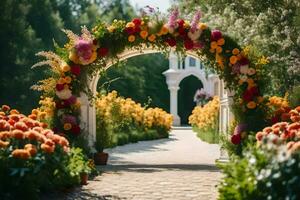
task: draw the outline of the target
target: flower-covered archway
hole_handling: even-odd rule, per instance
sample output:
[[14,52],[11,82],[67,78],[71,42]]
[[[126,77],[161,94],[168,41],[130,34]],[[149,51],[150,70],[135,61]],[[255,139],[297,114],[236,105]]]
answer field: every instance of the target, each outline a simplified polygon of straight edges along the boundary
[[[233,135],[231,139],[234,144],[242,145],[250,131],[256,131],[263,127],[265,117],[265,103],[261,78],[263,74],[262,66],[269,63],[265,57],[254,54],[250,47],[242,48],[233,40],[218,30],[212,30],[204,23],[200,21],[200,12],[196,13],[191,22],[180,18],[178,10],[174,9],[167,20],[159,15],[152,12],[128,22],[116,20],[111,24],[100,23],[89,32],[86,27],[81,28],[83,33],[79,36],[68,30],[64,30],[70,40],[63,48],[57,47],[55,52],[39,52],[38,56],[44,56],[46,60],[38,63],[34,66],[45,65],[50,65],[53,73],[50,78],[43,80],[37,88],[44,91],[43,96],[52,96],[56,105],[54,120],[52,125],[55,132],[62,133],[73,139],[85,131],[85,127],[95,127],[95,120],[87,113],[94,112],[95,107],[80,103],[89,101],[92,105],[93,93],[96,88],[100,72],[104,70],[121,59],[125,59],[140,54],[156,52],[168,53],[172,51],[180,54],[193,56],[204,60],[210,68],[223,79],[226,88],[234,93],[233,100],[233,112],[237,123],[242,124],[245,129],[244,134]],[[90,128],[90,142],[93,143],[95,130]]]

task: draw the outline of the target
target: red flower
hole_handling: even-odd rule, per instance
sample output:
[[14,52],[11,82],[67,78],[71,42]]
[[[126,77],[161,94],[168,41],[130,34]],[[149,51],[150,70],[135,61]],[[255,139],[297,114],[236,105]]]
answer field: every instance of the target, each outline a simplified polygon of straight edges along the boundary
[[65,108],[65,105],[63,101],[56,101],[55,104],[57,109],[61,109]]
[[245,91],[242,96],[243,100],[247,102],[252,101],[255,96],[259,96],[259,91],[258,87],[253,87],[250,89]]
[[137,27],[136,25],[135,30],[136,33],[141,31],[141,29],[138,25]]
[[182,19],[178,19],[177,22],[179,26],[179,27],[183,27],[184,23],[184,20]]
[[140,18],[136,18],[131,21],[137,26],[140,26],[142,21]]
[[236,145],[237,145],[241,143],[241,134],[233,134],[231,137],[231,142]]
[[211,31],[211,40],[213,41],[217,41],[222,38],[222,33],[218,30],[215,30]]
[[95,45],[99,44],[98,43],[98,42],[95,38],[93,41],[94,46]]
[[175,39],[173,38],[169,38],[165,41],[167,42],[169,46],[173,47],[176,46],[176,42],[177,43]]
[[124,31],[129,35],[132,35],[136,33],[136,31],[134,27],[127,27],[127,29],[126,27]]
[[187,36],[187,33],[184,27],[179,27],[178,32],[180,36],[185,37]]
[[278,122],[279,122],[279,117],[277,116],[275,116],[271,118],[271,123],[274,124]]
[[245,65],[249,65],[249,61],[248,58],[244,57],[242,57],[239,62],[239,63],[241,66]]
[[75,126],[72,126],[71,132],[75,135],[79,135],[81,131],[80,127],[77,125],[73,125]]
[[191,40],[185,40],[184,43],[184,47],[188,50],[189,50],[193,49],[194,45],[193,41]]
[[108,54],[109,50],[108,48],[102,47],[100,49],[99,47],[98,53],[100,57],[104,57]]
[[56,84],[56,90],[58,91],[62,91],[64,88],[64,84]]
[[79,76],[81,72],[81,68],[80,65],[72,65],[71,68],[71,73],[75,75],[75,76]]

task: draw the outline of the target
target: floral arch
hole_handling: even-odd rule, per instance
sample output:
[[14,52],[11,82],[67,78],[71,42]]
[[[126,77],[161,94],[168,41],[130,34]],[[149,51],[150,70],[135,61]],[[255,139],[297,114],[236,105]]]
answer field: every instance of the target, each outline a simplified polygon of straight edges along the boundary
[[[96,109],[92,105],[93,93],[96,89],[97,83],[101,72],[120,60],[129,58],[140,54],[162,52],[167,54],[171,51],[184,55],[188,55],[204,60],[208,65],[224,82],[226,88],[233,93],[233,113],[237,123],[245,125],[245,135],[232,135],[232,142],[242,146],[250,132],[258,130],[265,125],[265,103],[261,78],[263,74],[262,65],[268,64],[266,57],[255,55],[249,47],[241,48],[234,40],[217,30],[212,30],[204,23],[200,22],[200,12],[196,13],[191,22],[179,18],[179,11],[175,8],[170,15],[168,20],[156,14],[144,15],[129,22],[116,20],[110,25],[100,23],[89,32],[86,27],[81,28],[83,33],[79,36],[68,30],[64,30],[70,40],[63,48],[57,47],[55,52],[41,52],[36,55],[47,58],[34,66],[51,65],[52,73],[50,78],[41,81],[36,88],[44,91],[43,97],[51,96],[56,103],[55,114],[52,125],[55,132],[63,134],[74,140],[82,133],[90,131],[89,137],[90,144],[93,145],[95,131],[95,118],[89,113],[94,113]],[[89,106],[84,102],[90,102]]]

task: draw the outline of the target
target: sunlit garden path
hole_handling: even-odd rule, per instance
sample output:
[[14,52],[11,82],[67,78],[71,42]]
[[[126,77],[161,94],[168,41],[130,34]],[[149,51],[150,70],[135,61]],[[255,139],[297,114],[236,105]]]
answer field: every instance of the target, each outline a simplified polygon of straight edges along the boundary
[[214,164],[219,155],[219,147],[216,145],[211,145],[203,142],[197,138],[195,133],[190,130],[173,130],[170,135],[170,139],[142,142],[123,146],[107,150],[110,154],[109,165],[101,168],[105,172],[100,176],[96,177],[95,180],[91,181],[79,191],[73,194],[71,198],[77,197],[87,199],[91,198],[116,199],[135,199],[140,200],[149,199],[153,200],[158,199],[170,199],[174,200],[185,199],[216,199],[217,194],[217,190],[216,186],[220,178],[220,173]]

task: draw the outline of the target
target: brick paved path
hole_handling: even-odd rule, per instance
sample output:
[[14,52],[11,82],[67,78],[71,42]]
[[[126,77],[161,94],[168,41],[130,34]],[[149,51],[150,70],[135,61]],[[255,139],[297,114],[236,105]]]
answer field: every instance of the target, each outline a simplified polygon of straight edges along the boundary
[[221,176],[214,164],[219,155],[219,147],[216,145],[210,145],[199,140],[191,130],[173,130],[169,139],[165,139],[153,141],[143,142],[123,146],[107,150],[110,154],[109,166],[100,168],[105,171],[102,175],[97,177],[86,186],[83,187],[69,199],[112,199],[145,200],[209,200],[217,198],[217,190],[216,186]]

